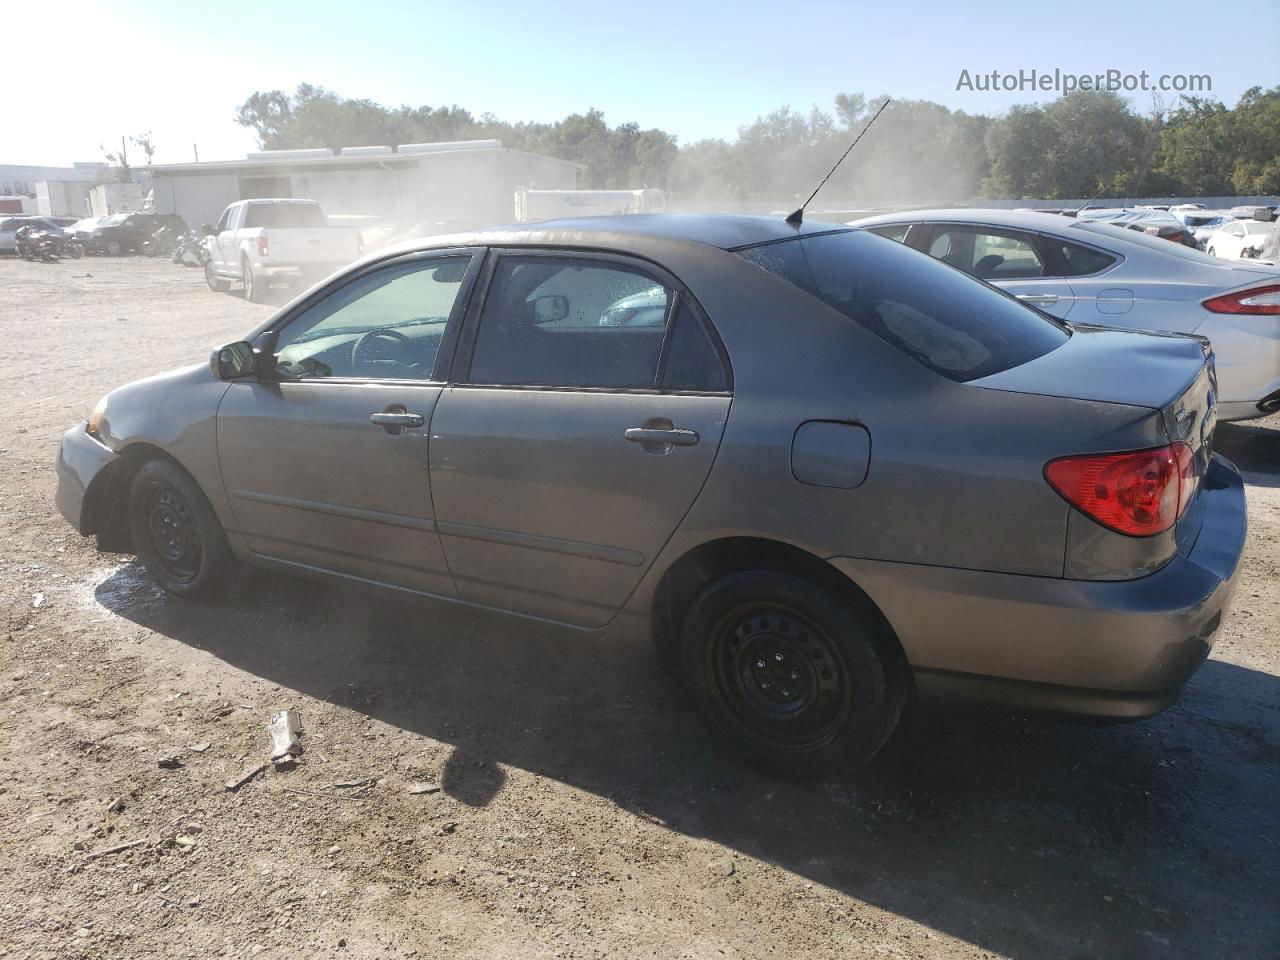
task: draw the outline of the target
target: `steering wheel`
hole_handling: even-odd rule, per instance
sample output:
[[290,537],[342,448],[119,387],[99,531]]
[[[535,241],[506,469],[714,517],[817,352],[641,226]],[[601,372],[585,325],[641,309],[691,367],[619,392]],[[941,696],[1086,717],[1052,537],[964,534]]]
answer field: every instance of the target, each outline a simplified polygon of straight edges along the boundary
[[413,365],[394,358],[371,356],[365,356],[372,351],[372,345],[379,340],[391,341],[401,345],[409,345],[412,339],[398,330],[388,328],[382,328],[369,330],[358,338],[352,349],[351,360],[353,367],[368,363],[383,362],[393,362],[406,367]]

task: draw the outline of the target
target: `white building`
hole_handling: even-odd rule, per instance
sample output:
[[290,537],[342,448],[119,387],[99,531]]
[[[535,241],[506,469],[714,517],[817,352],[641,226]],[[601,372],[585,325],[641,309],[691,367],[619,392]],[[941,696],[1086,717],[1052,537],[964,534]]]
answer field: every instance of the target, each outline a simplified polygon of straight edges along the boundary
[[95,183],[108,179],[111,168],[104,162],[78,162],[69,167],[34,165],[0,164],[0,195],[11,195],[29,198],[31,209],[23,211],[46,216],[72,216],[81,217],[89,215],[89,191]]
[[498,139],[444,143],[345,148],[338,153],[325,149],[264,151],[241,160],[155,165],[151,169],[155,213],[177,213],[191,226],[215,222],[226,205],[245,198],[305,198],[318,200],[329,216],[378,218],[407,223],[456,220],[485,225],[514,221],[513,196],[517,187],[574,189],[579,164],[504,147]]

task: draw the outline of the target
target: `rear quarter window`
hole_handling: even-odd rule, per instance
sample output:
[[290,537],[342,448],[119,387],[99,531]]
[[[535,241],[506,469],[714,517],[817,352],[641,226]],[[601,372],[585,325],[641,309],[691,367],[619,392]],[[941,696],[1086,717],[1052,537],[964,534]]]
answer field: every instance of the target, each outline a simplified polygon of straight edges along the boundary
[[872,332],[938,374],[958,382],[976,380],[1022,364],[1050,352],[1070,337],[1065,327],[1003,293],[917,251],[859,230],[787,240],[736,251],[744,258],[796,286]]

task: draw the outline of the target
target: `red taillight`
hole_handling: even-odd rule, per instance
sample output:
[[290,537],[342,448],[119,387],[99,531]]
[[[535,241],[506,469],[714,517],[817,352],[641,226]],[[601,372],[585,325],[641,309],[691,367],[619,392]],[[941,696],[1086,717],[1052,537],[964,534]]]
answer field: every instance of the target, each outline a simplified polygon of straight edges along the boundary
[[1070,503],[1104,526],[1130,536],[1149,536],[1165,531],[1174,525],[1190,503],[1199,481],[1191,448],[1183,443],[1175,443],[1163,447],[1133,452],[1062,457],[1049,462],[1043,472],[1050,485]]
[[257,246],[257,251],[260,256],[264,257],[269,256],[268,237],[264,235],[259,235],[256,240]]
[[1280,284],[1273,284],[1222,295],[1202,302],[1205,308],[1216,313],[1280,315]]

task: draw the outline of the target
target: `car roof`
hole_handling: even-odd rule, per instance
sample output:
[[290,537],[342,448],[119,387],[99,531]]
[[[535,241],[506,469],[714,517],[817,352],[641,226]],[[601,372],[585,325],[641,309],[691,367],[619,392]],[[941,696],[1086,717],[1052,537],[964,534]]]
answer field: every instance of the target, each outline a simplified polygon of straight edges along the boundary
[[582,246],[626,250],[637,240],[682,240],[730,250],[801,236],[844,231],[849,229],[841,224],[818,220],[806,221],[799,225],[787,224],[783,215],[761,216],[706,214],[668,214],[619,215],[553,220],[489,228],[445,237],[422,238],[416,243],[420,246],[441,246],[443,241],[491,245]]
[[987,208],[937,208],[933,209],[910,210],[864,218],[850,222],[850,226],[864,227],[885,224],[911,223],[924,221],[984,224],[1029,230],[1060,230],[1071,225],[1075,219],[1060,215],[1034,211]]

